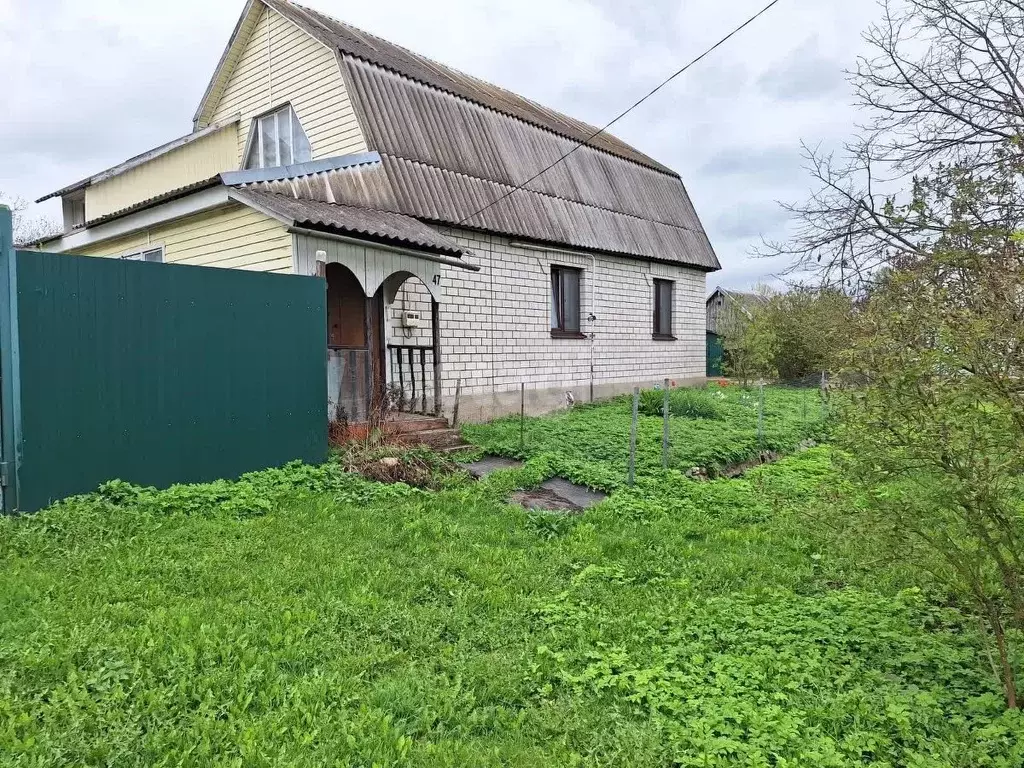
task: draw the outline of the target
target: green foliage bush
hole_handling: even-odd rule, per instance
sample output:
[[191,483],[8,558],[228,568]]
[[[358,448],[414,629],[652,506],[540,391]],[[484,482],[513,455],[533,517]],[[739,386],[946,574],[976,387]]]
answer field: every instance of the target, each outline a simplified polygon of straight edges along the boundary
[[[669,391],[669,411],[670,415],[682,418],[705,419],[719,419],[722,415],[715,400],[704,390],[687,388],[682,388]],[[646,416],[662,416],[664,405],[664,390],[646,390],[641,392],[638,411]]]

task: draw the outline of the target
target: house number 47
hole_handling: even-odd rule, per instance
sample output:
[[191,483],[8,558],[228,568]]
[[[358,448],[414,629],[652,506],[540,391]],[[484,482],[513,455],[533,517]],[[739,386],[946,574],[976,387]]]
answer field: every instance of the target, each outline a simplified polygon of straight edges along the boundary
[[436,273],[433,277],[433,284],[438,285],[440,285],[441,279],[441,275]]

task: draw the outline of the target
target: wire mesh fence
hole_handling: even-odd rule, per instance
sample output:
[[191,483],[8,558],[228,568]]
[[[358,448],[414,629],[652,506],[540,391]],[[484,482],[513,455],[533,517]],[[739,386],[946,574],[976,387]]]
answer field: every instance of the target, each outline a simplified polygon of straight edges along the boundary
[[578,476],[599,480],[602,486],[634,483],[670,468],[699,478],[740,474],[753,465],[778,458],[821,441],[826,436],[829,417],[828,377],[818,373],[806,377],[743,386],[728,381],[714,381],[703,387],[673,387],[671,381],[604,401],[571,405],[562,412],[540,417],[526,416],[530,393],[525,385],[520,387],[518,414],[489,424],[469,427],[471,439],[486,450],[520,458],[549,455]]

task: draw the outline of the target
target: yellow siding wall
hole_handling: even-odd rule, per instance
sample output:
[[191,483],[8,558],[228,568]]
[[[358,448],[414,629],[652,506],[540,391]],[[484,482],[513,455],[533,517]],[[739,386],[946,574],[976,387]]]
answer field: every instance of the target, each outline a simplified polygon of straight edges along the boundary
[[89,221],[159,195],[214,177],[217,173],[237,169],[237,124],[231,124],[218,131],[158,157],[138,167],[107,180],[86,188],[86,217]]
[[349,99],[336,54],[272,10],[264,8],[211,116],[211,123],[241,114],[238,135],[236,165],[241,166],[252,118],[287,102],[291,103],[309,139],[314,159],[318,159],[366,151],[366,143]]
[[164,262],[171,263],[289,273],[293,272],[292,251],[292,237],[280,222],[241,205],[233,204],[227,207],[177,220],[126,236],[76,250],[72,253],[90,256],[115,256],[153,246],[164,245]]

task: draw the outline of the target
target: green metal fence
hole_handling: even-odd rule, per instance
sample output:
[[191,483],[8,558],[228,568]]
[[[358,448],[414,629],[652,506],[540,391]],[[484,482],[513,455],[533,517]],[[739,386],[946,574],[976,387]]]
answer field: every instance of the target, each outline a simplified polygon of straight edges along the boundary
[[89,490],[112,478],[158,487],[226,478],[294,460],[322,461],[327,454],[325,289],[322,281],[314,278],[13,250],[10,211],[0,207],[0,382],[2,390],[3,511],[35,511],[58,499]]
[[717,334],[707,330],[706,335],[706,375],[709,377],[720,377],[724,375],[724,366],[723,362],[724,352],[723,338]]

